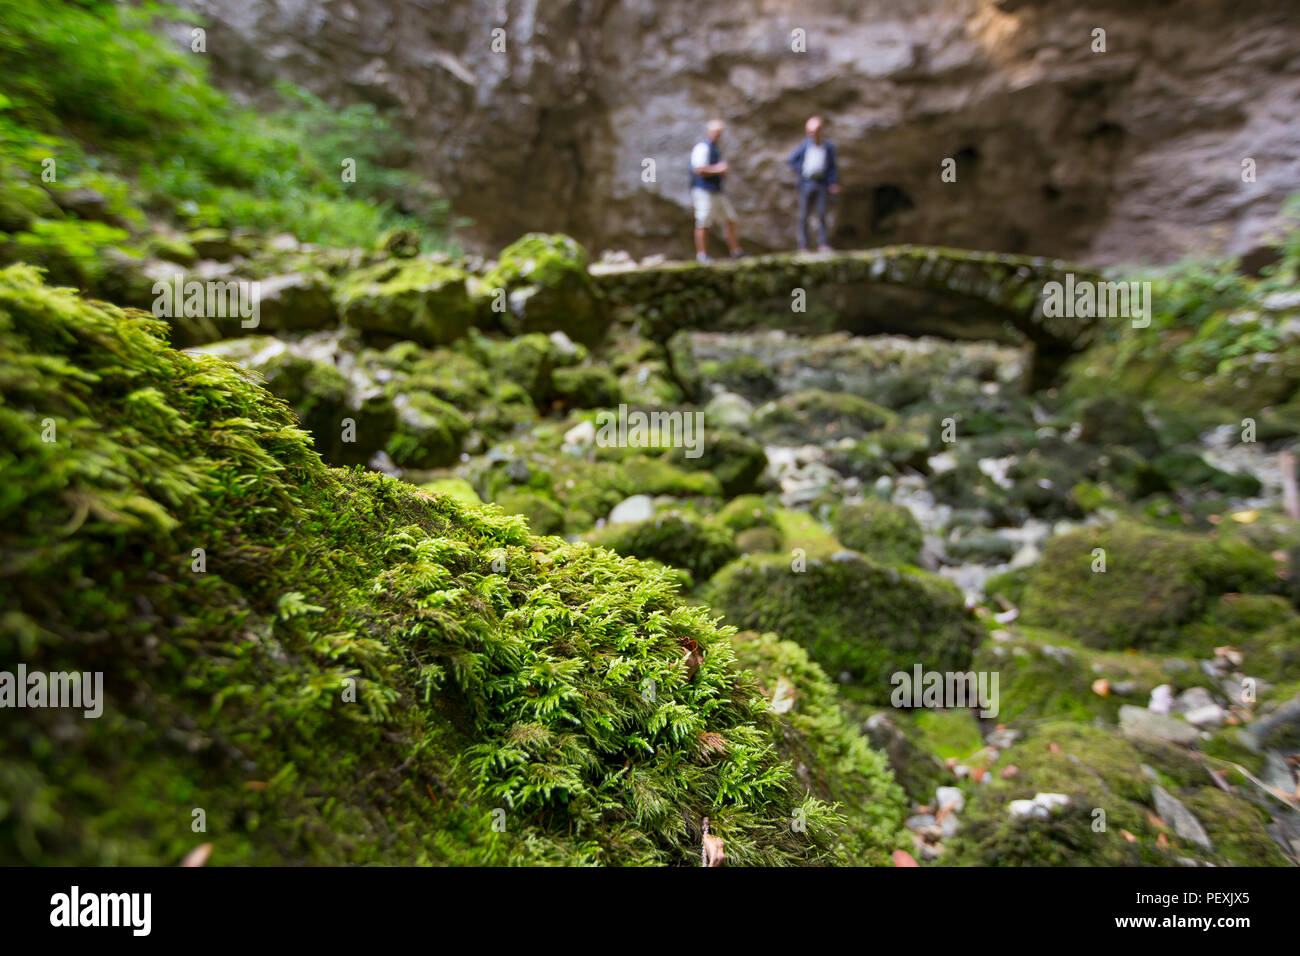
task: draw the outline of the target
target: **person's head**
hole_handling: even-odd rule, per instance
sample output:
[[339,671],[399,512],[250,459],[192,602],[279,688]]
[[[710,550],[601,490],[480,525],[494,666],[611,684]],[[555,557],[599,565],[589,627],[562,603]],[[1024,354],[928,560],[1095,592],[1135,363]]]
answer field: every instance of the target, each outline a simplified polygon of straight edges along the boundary
[[723,120],[714,118],[707,123],[706,129],[706,133],[708,141],[714,143],[718,142],[725,128],[725,124]]
[[820,116],[813,116],[806,121],[805,128],[807,136],[811,138],[816,142],[820,143],[822,136],[823,122]]

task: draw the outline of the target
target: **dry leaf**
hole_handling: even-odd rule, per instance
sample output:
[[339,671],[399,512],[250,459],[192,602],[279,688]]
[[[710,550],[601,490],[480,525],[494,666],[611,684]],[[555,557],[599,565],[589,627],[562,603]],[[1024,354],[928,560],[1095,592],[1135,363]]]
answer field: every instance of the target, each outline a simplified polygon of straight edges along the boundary
[[893,851],[892,857],[895,867],[919,867],[918,863],[912,855],[902,849]]
[[1167,825],[1159,816],[1154,813],[1148,813],[1148,820],[1154,825],[1162,829],[1167,829]]
[[697,736],[697,743],[701,754],[708,756],[713,753],[723,753],[726,749],[726,742],[723,736],[714,732],[703,732]]
[[213,844],[209,842],[201,844],[189,852],[184,858],[179,865],[182,867],[201,867],[208,861],[213,849]]
[[1017,775],[1019,771],[1018,765],[1010,764],[1000,770],[1000,776],[1004,779],[1008,779]]
[[1231,517],[1233,521],[1244,524],[1251,523],[1257,520],[1260,514],[1258,510],[1251,509],[1233,513]]
[[710,819],[704,818],[702,828],[702,866],[707,867],[723,866],[725,862],[724,842],[721,838],[711,835],[709,831]]
[[1163,831],[1158,835],[1156,843],[1158,847],[1163,850],[1169,848],[1169,841],[1167,836]]
[[1092,683],[1091,688],[1096,695],[1103,697],[1108,697],[1110,693],[1110,683],[1108,679],[1104,678],[1099,678]]
[[688,680],[692,679],[702,663],[704,656],[696,641],[685,637],[681,642],[684,648],[683,659]]
[[253,791],[266,791],[268,784],[264,781],[247,781],[245,784],[245,789]]
[[1137,837],[1129,831],[1125,829],[1121,829],[1119,832],[1122,837],[1129,843],[1133,843],[1137,842]]
[[1061,751],[1059,745],[1055,742],[1050,742],[1048,746],[1049,751],[1054,754],[1059,754]]

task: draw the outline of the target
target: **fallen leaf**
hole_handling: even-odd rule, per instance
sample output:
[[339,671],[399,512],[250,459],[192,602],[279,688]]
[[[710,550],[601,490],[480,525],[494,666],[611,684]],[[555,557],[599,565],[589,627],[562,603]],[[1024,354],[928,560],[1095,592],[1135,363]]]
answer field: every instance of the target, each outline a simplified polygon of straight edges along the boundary
[[683,657],[688,681],[692,679],[702,663],[704,656],[696,641],[685,637],[681,642],[684,649]]
[[919,867],[918,863],[912,855],[902,849],[893,851],[892,857],[895,867]]
[[266,791],[268,784],[264,781],[247,781],[245,784],[245,789],[253,791]]
[[209,842],[201,844],[189,852],[184,858],[179,865],[188,868],[202,867],[208,861],[213,849],[213,844]]
[[1158,835],[1156,843],[1158,847],[1163,850],[1169,848],[1169,841],[1167,836],[1163,831]]
[[723,753],[726,749],[726,742],[723,736],[715,732],[703,732],[697,736],[697,743],[701,753],[706,756],[713,753]]
[[1120,829],[1120,834],[1127,842],[1132,843],[1137,842],[1137,837],[1126,829]]
[[1000,771],[1001,778],[1008,779],[1016,776],[1019,772],[1018,766],[1014,764],[1009,764]]
[[971,776],[972,780],[978,783],[985,777],[986,769],[982,766],[977,766],[971,770]]
[[1259,511],[1254,509],[1251,509],[1233,513],[1231,517],[1234,522],[1245,524],[1252,523],[1259,518]]
[[1148,813],[1148,820],[1154,825],[1162,829],[1167,829],[1167,825],[1159,816],[1154,813]]
[[1051,753],[1058,754],[1061,752],[1059,745],[1055,742],[1049,742],[1048,749]]
[[1098,678],[1092,683],[1091,688],[1096,695],[1103,697],[1108,697],[1110,693],[1110,683],[1108,679],[1104,678]]

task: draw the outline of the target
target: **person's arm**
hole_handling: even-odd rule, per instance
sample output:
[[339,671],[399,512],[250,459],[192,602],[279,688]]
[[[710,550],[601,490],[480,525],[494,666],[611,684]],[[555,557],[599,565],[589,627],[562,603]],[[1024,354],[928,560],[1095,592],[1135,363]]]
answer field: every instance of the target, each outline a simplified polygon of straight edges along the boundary
[[727,169],[725,161],[712,164],[708,163],[709,150],[706,144],[701,143],[696,146],[691,157],[693,171],[698,175],[718,175],[725,174]]
[[796,173],[797,175],[801,175],[803,161],[806,148],[806,141],[801,141],[800,143],[788,158],[788,163]]

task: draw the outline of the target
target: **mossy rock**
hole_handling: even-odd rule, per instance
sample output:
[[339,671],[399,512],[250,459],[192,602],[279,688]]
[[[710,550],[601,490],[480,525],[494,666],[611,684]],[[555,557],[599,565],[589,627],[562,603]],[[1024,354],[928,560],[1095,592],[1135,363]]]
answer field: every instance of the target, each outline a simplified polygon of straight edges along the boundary
[[773,738],[779,753],[796,766],[799,781],[822,800],[839,805],[846,818],[841,854],[856,865],[889,866],[889,851],[911,844],[902,825],[907,810],[903,791],[895,781],[885,756],[874,748],[842,705],[836,687],[800,645],[769,633],[761,635],[751,631],[738,633],[732,640],[738,662],[755,676],[759,691],[778,713],[779,732]]
[[810,442],[820,438],[857,437],[892,425],[897,419],[895,413],[858,396],[847,393],[830,392],[819,389],[807,389],[784,396],[757,409],[754,418],[754,426],[766,439],[796,442]]
[[870,701],[887,703],[892,687],[889,675],[919,663],[925,670],[962,671],[968,667],[978,635],[957,588],[936,576],[878,563],[854,552],[842,552],[833,559],[807,559],[805,570],[795,570],[789,557],[747,556],[727,566],[711,581],[706,598],[731,623],[743,628],[776,631],[805,646],[814,660],[835,675],[845,672],[861,683]]
[[609,369],[601,366],[587,365],[575,367],[556,369],[552,374],[553,397],[569,408],[597,408],[614,407],[620,404],[624,397],[618,380]]
[[1171,451],[1154,458],[1151,463],[1153,469],[1161,475],[1170,488],[1188,488],[1203,492],[1210,491],[1229,497],[1246,498],[1259,494],[1262,486],[1260,480],[1247,473],[1230,473],[1212,466],[1200,455],[1191,451]]
[[957,561],[990,565],[1000,565],[1008,562],[1016,555],[1017,547],[1013,541],[995,532],[982,529],[971,529],[952,534],[945,543],[944,548],[948,556]]
[[[1063,631],[1097,648],[1154,648],[1175,646],[1180,629],[1201,616],[1211,599],[1230,591],[1270,591],[1279,587],[1275,561],[1241,541],[1222,542],[1192,534],[1152,529],[1126,521],[1110,525],[1089,527],[1051,538],[1041,561],[1030,573],[1021,608],[1025,623]],[[1105,571],[1098,570],[1104,554]]]
[[779,390],[777,371],[752,356],[740,354],[716,363],[701,363],[700,374],[708,380],[723,384],[727,389],[756,402],[764,401],[776,395]]
[[[987,769],[988,782],[973,790],[962,816],[962,830],[950,844],[953,864],[983,866],[1175,866],[1183,859],[1218,865],[1283,865],[1287,862],[1265,831],[1266,818],[1244,797],[1225,794],[1211,782],[1204,766],[1191,756],[1165,744],[1136,744],[1120,737],[1113,728],[1054,722],[1037,725],[1031,735],[1002,753]],[[1148,777],[1143,765],[1155,768],[1161,785],[1193,812],[1210,837],[1210,850],[1177,835],[1170,824],[1155,817],[1152,788],[1156,782]],[[1039,792],[1065,794],[1070,802],[1044,819],[1011,816],[1007,807],[1015,799],[1031,799]],[[1001,770],[1014,764],[1018,771],[1006,778]]]
[[1120,445],[1130,447],[1145,455],[1154,454],[1161,444],[1158,433],[1148,422],[1139,404],[1128,398],[1111,396],[1103,396],[1086,401],[1080,408],[1078,414],[1081,427],[1080,440],[1093,445]]
[[832,526],[837,538],[847,547],[881,562],[915,564],[919,562],[923,539],[922,531],[914,516],[906,507],[874,499],[865,499],[860,502],[842,505],[835,513]]
[[738,556],[734,535],[729,529],[710,520],[702,519],[681,510],[660,513],[645,521],[630,524],[609,526],[589,537],[593,543],[631,557],[653,559],[667,565],[687,569],[697,581],[707,580],[721,567]]
[[676,466],[689,471],[702,471],[710,473],[717,479],[724,495],[729,497],[754,492],[767,466],[767,458],[763,446],[757,441],[731,429],[706,428],[696,448],[676,447],[667,455],[667,459]]
[[553,375],[557,369],[572,367],[587,357],[585,348],[565,349],[549,336],[536,332],[504,340],[489,338],[475,333],[469,338],[471,352],[479,363],[500,378],[517,384],[527,392],[538,409],[547,409],[556,395]]
[[341,316],[346,323],[367,333],[398,339],[406,339],[428,346],[442,345],[460,338],[472,324],[476,312],[466,288],[466,274],[453,266],[426,259],[396,259],[358,270],[345,277],[337,286],[336,299]]
[[776,553],[782,550],[784,543],[784,538],[778,530],[772,527],[751,527],[737,533],[735,539],[736,549],[742,554]]
[[416,392],[394,396],[391,401],[395,416],[395,427],[385,443],[385,449],[398,466],[418,469],[429,469],[448,466],[459,460],[462,442],[471,427],[471,421],[455,407],[431,395]]
[[483,277],[483,286],[490,291],[505,290],[509,308],[500,317],[508,332],[515,334],[562,331],[576,341],[589,345],[597,343],[604,337],[609,321],[604,302],[587,272],[587,253],[574,239],[560,234],[529,233],[502,250],[495,268]]
[[[171,350],[158,321],[43,286],[34,269],[0,270],[0,430],[9,454],[0,459],[0,551],[24,557],[0,578],[0,656],[50,671],[103,671],[102,718],[74,721],[67,710],[40,707],[0,726],[0,774],[5,782],[0,861],[13,864],[171,865],[196,846],[188,807],[205,807],[212,864],[698,864],[705,815],[734,865],[816,864],[842,860],[846,820],[808,790],[773,746],[781,725],[734,661],[732,646],[706,609],[684,605],[674,593],[676,575],[586,546],[528,536],[521,521],[368,472],[325,468],[287,406],[220,358]],[[683,663],[687,648],[702,655],[693,673]],[[863,784],[861,802],[875,798],[877,781]],[[830,770],[802,755],[814,778]]]
[[776,528],[777,524],[773,510],[762,496],[754,494],[746,494],[733,498],[716,515],[717,520],[737,533],[755,528]]
[[525,517],[533,533],[540,535],[556,535],[563,534],[565,529],[565,516],[564,509],[554,501],[540,494],[527,491],[511,490],[504,493],[493,501],[507,514],[517,514]]

